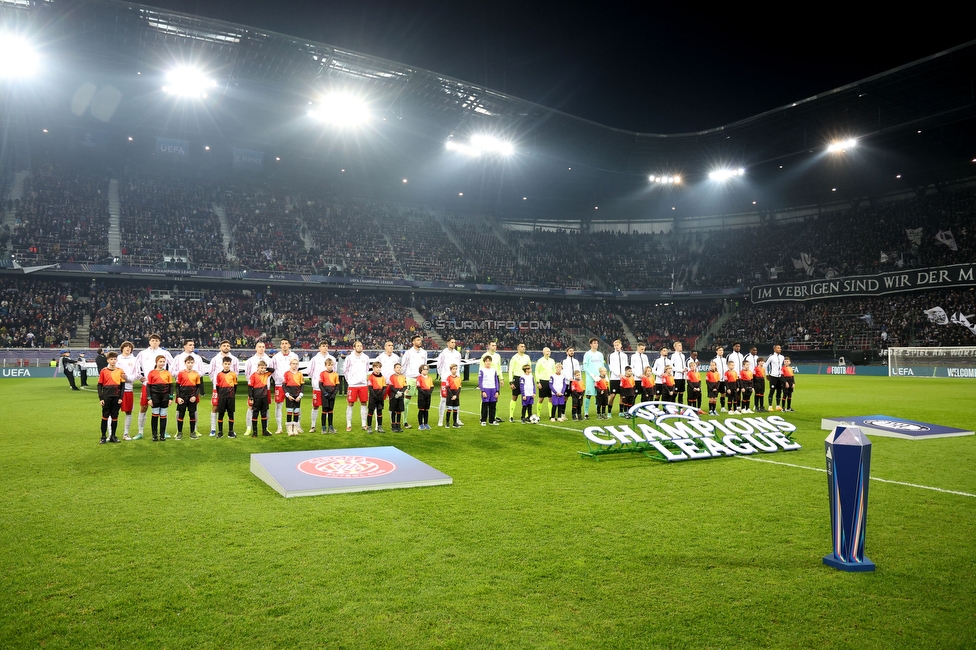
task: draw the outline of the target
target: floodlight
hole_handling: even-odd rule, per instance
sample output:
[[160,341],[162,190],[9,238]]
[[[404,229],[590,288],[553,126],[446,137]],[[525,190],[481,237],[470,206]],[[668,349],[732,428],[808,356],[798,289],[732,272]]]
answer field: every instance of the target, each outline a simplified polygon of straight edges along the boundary
[[319,104],[308,111],[308,115],[319,121],[338,127],[354,127],[369,121],[371,117],[367,103],[361,98],[347,93],[335,92],[323,97]]
[[459,153],[473,157],[477,157],[486,154],[492,154],[504,156],[509,156],[515,153],[515,147],[511,142],[505,141],[490,135],[479,134],[471,136],[468,144],[454,138],[449,139],[446,144],[446,148],[451,151],[455,151]]
[[835,141],[828,145],[827,150],[828,153],[834,153],[843,152],[856,146],[857,142],[856,138],[850,138],[840,141]]
[[681,177],[678,175],[649,175],[649,181],[653,183],[668,185],[681,184]]
[[724,168],[715,170],[709,173],[709,179],[716,181],[726,181],[738,176],[744,175],[744,168],[732,169]]
[[161,88],[164,92],[178,97],[191,98],[206,98],[209,91],[217,86],[216,81],[207,77],[205,73],[200,70],[186,66],[179,66],[166,74],[166,84]]
[[38,70],[40,61],[39,56],[26,38],[18,35],[7,33],[0,33],[0,78],[27,78],[33,76]]

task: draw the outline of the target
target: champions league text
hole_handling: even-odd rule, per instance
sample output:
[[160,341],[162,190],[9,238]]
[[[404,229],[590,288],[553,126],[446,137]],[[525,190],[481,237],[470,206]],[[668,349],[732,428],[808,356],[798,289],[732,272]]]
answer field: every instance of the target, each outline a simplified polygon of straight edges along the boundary
[[783,451],[796,451],[802,446],[786,435],[795,431],[796,427],[779,416],[740,418],[728,418],[724,420],[700,420],[694,409],[670,403],[648,402],[636,406],[629,412],[636,417],[653,423],[595,426],[588,427],[582,431],[588,442],[597,446],[595,453],[584,455],[600,455],[617,451],[639,451],[652,452],[661,459],[670,462]]

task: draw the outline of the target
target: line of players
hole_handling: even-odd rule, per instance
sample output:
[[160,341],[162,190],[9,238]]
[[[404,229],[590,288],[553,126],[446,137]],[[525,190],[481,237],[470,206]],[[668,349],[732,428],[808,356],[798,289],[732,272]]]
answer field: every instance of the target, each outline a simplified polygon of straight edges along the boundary
[[[521,421],[531,422],[537,394],[539,415],[550,414],[550,421],[566,421],[565,406],[570,400],[573,420],[588,419],[591,399],[595,398],[598,419],[610,417],[616,396],[620,395],[619,413],[622,417],[637,398],[684,403],[686,391],[688,404],[702,411],[702,388],[696,351],[685,357],[681,342],[675,342],[673,351],[662,347],[659,357],[650,363],[643,342],[632,356],[624,352],[618,339],[606,363],[594,337],[581,363],[575,359],[575,348],[568,348],[564,361],[556,363],[547,347],[532,373],[532,363],[521,343],[509,363],[509,384],[513,392],[508,421],[514,422],[514,410],[521,404]],[[194,340],[185,339],[183,352],[174,357],[160,347],[160,336],[153,334],[148,348],[135,355],[133,343],[125,341],[99,378],[98,387],[102,411],[102,440],[111,423],[109,442],[115,442],[119,412],[125,413],[123,440],[143,439],[148,411],[154,440],[165,440],[169,400],[177,402],[177,439],[182,439],[184,420],[189,419],[190,438],[197,438],[197,409],[202,388],[203,359],[194,352]],[[363,430],[372,432],[374,416],[377,430],[382,431],[383,403],[389,398],[393,432],[411,428],[405,417],[413,394],[417,394],[418,428],[429,429],[429,409],[433,384],[419,334],[401,359],[389,341],[374,361],[369,359],[358,340],[343,367],[347,390],[346,431],[351,431],[353,406],[358,400]],[[768,359],[757,356],[755,347],[745,356],[737,342],[727,359],[721,346],[704,374],[710,415],[717,415],[719,403],[722,412],[751,413],[750,403],[754,396],[756,410],[763,412],[767,376],[771,391],[771,410],[792,410],[792,395],[795,379],[790,361],[777,345]],[[268,357],[264,342],[257,342],[254,355],[245,361],[245,378],[248,388],[247,435],[258,436],[258,423],[268,436],[268,414],[273,399],[278,433],[282,433],[282,414],[289,435],[299,434],[305,375],[298,370],[299,361],[288,339],[281,339],[279,352]],[[228,418],[229,437],[235,437],[234,420],[240,360],[230,352],[230,341],[224,340],[210,363],[208,374],[212,383],[210,436],[223,437],[223,418]],[[329,352],[328,341],[322,341],[307,370],[312,386],[311,433],[321,414],[322,433],[335,433],[333,416],[339,385],[336,359]],[[442,385],[438,425],[460,427],[459,406],[461,356],[452,337],[438,357],[436,368]],[[500,423],[495,412],[500,386],[501,359],[493,342],[480,362],[479,387],[482,398],[482,425]],[[137,436],[130,436],[134,399],[134,382],[142,382]],[[179,369],[174,379],[169,369]]]
[[[717,346],[715,356],[707,365],[699,361],[697,350],[685,355],[681,342],[675,341],[672,349],[662,348],[658,357],[651,361],[645,351],[646,345],[640,342],[634,354],[623,352],[620,339],[613,342],[614,349],[606,360],[598,349],[599,341],[594,338],[589,341],[590,349],[579,363],[575,358],[575,350],[570,348],[561,364],[563,373],[569,381],[580,381],[581,386],[571,385],[573,401],[573,419],[588,419],[591,398],[595,398],[598,420],[611,417],[615,398],[620,395],[619,416],[624,417],[639,395],[643,401],[653,400],[685,403],[696,408],[703,414],[702,373],[705,380],[705,396],[708,400],[708,414],[717,416],[719,412],[737,413],[767,412],[765,400],[767,382],[770,390],[770,410],[792,411],[792,397],[795,385],[795,374],[790,359],[782,355],[781,346],[775,345],[769,358],[759,357],[754,346],[748,354],[741,353],[741,344],[735,343],[732,351],[727,358],[723,347]],[[582,414],[578,407],[582,400]]]
[[[143,439],[148,415],[154,440],[166,440],[167,411],[172,399],[177,403],[177,439],[182,439],[184,421],[189,420],[190,438],[197,438],[197,408],[201,400],[203,359],[195,351],[195,341],[186,338],[182,352],[174,357],[160,346],[160,336],[152,334],[149,347],[134,355],[134,345],[127,340],[120,345],[120,353],[105,355],[109,364],[99,375],[98,390],[102,411],[102,442],[119,442],[116,434],[120,412],[124,414],[123,440]],[[418,429],[428,429],[433,379],[429,376],[428,355],[422,347],[422,336],[416,335],[402,357],[393,352],[393,342],[385,342],[384,351],[371,361],[363,351],[362,342],[355,341],[352,352],[344,359],[343,378],[346,385],[346,431],[351,431],[353,405],[359,401],[362,429],[372,433],[375,415],[377,431],[382,432],[383,404],[390,398],[392,431],[401,431],[411,426],[405,421],[412,396],[417,395]],[[248,389],[247,435],[257,436],[259,421],[264,435],[272,435],[267,428],[271,403],[275,406],[276,434],[282,433],[282,415],[289,435],[301,434],[301,405],[306,375],[299,371],[299,360],[287,339],[281,339],[278,352],[270,357],[263,342],[256,343],[254,355],[244,362],[244,376]],[[230,351],[231,343],[225,339],[210,362],[208,375],[212,384],[210,437],[223,437],[224,417],[228,419],[228,437],[237,437],[234,428],[236,394],[241,363]],[[322,340],[306,371],[312,386],[312,415],[310,432],[314,432],[321,411],[322,433],[336,433],[333,418],[336,398],[340,388],[337,360],[330,354],[328,342]],[[453,338],[437,357],[436,369],[441,382],[440,425],[444,427],[445,417],[457,427],[463,424],[457,415],[461,381],[457,371],[464,362]],[[134,383],[142,382],[137,435],[130,435],[134,406]]]

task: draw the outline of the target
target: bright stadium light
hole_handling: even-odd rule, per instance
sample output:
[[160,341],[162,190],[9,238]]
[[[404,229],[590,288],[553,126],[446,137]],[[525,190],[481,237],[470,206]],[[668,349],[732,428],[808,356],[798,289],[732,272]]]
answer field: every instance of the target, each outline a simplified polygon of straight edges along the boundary
[[308,111],[309,116],[321,122],[339,127],[355,127],[370,121],[371,117],[368,105],[362,98],[347,93],[335,92],[323,97],[319,103]]
[[665,185],[671,185],[680,184],[682,180],[680,175],[649,175],[649,182]]
[[513,143],[499,139],[493,136],[479,134],[472,136],[467,144],[455,138],[450,138],[446,143],[446,149],[453,151],[472,157],[476,157],[487,154],[491,154],[503,156],[509,156],[515,153],[515,148]]
[[217,86],[217,82],[200,70],[185,66],[180,66],[167,73],[165,77],[167,83],[161,87],[163,92],[184,98],[206,98],[209,91]]
[[833,142],[828,145],[827,150],[828,153],[837,153],[844,152],[855,147],[858,141],[854,138],[849,138],[847,139]]
[[27,39],[21,36],[5,32],[0,34],[0,79],[7,78],[28,78],[32,76],[38,71],[40,64],[40,57]]
[[725,168],[714,170],[709,173],[709,180],[724,182],[736,177],[743,176],[745,172],[744,168],[733,169]]

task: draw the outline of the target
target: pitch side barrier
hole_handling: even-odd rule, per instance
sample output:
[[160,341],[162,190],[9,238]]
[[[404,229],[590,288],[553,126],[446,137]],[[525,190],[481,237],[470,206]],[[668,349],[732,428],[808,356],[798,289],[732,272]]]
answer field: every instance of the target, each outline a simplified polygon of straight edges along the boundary
[[14,266],[11,261],[0,262],[0,269],[9,269],[15,273],[32,273],[62,277],[74,275],[89,278],[93,275],[144,281],[150,277],[175,278],[211,283],[231,283],[247,285],[262,284],[335,289],[351,289],[370,288],[405,291],[432,290],[442,293],[470,294],[474,292],[497,295],[617,299],[622,300],[647,300],[673,298],[697,299],[733,297],[746,294],[744,288],[715,288],[688,290],[627,290],[601,291],[552,287],[533,287],[467,283],[343,277],[292,273],[271,273],[251,270],[235,271],[200,269],[171,269],[135,266],[65,263],[28,267]]

